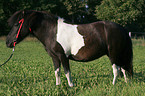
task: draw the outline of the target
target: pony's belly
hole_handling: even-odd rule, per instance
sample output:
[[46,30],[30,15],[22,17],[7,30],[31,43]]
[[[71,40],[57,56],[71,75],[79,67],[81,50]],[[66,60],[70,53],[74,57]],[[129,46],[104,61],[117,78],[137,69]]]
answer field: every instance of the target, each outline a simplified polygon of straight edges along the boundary
[[70,59],[75,61],[86,62],[94,60],[100,58],[102,56],[107,55],[107,53],[105,49],[106,48],[100,47],[97,48],[93,46],[89,49],[85,46],[81,48],[76,55],[70,55],[69,58]]

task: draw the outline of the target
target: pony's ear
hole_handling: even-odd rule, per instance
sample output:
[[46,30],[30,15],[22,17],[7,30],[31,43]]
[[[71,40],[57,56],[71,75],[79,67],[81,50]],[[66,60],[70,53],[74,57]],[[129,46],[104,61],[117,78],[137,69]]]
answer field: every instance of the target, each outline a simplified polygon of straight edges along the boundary
[[25,12],[26,11],[22,11],[22,16],[24,16]]
[[18,11],[16,12],[7,20],[8,24],[8,25],[12,27],[14,24],[14,23],[18,21],[19,17],[22,13],[22,11]]

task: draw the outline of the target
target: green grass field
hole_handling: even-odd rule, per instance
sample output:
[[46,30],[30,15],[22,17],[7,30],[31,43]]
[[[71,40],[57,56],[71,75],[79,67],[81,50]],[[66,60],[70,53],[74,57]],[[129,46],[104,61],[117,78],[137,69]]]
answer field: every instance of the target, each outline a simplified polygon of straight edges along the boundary
[[[85,63],[70,61],[70,65],[72,74],[73,81],[75,85],[75,87],[71,88],[68,86],[66,78],[64,72],[62,67],[61,76],[61,81],[62,81],[60,86],[56,86],[55,83],[55,78],[53,64],[51,59],[47,54],[44,49],[41,43],[36,40],[26,40],[17,45],[15,50],[14,55],[10,61],[5,65],[0,68],[0,96],[12,96],[10,95],[17,96],[145,96],[145,41],[143,40],[135,40],[134,38],[133,42],[134,60],[133,58],[134,70],[134,77],[131,83],[127,83],[127,84],[124,82],[124,78],[119,78],[116,85],[114,87],[112,84],[113,77],[112,68],[111,64],[107,56],[104,56],[94,61]],[[12,49],[7,48],[5,44],[5,40],[0,40],[0,63],[3,63],[10,55],[12,51]]]

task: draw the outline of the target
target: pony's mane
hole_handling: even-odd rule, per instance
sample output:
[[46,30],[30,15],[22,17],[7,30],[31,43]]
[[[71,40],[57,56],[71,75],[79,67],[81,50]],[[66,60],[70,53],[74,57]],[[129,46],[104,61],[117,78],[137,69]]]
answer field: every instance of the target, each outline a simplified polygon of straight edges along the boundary
[[7,21],[9,26],[13,26],[14,23],[18,20],[20,15],[22,14],[22,10],[20,11],[18,11],[13,14],[8,20],[9,21]]
[[23,10],[25,11],[21,10],[16,12],[7,20],[9,21],[7,21],[9,26],[14,26],[12,25],[16,22],[18,22],[18,20],[23,18],[27,15],[28,16],[29,14],[30,17],[36,15],[42,15],[46,17],[47,18],[53,19],[57,19],[58,17],[52,14],[47,12],[48,11],[43,11],[29,10]]

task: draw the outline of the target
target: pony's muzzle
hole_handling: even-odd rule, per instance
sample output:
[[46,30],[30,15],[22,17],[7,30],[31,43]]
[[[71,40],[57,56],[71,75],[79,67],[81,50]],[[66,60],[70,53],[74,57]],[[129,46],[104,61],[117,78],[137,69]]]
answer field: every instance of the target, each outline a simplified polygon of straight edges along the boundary
[[8,48],[13,48],[14,46],[14,42],[8,42],[7,40],[6,44]]

